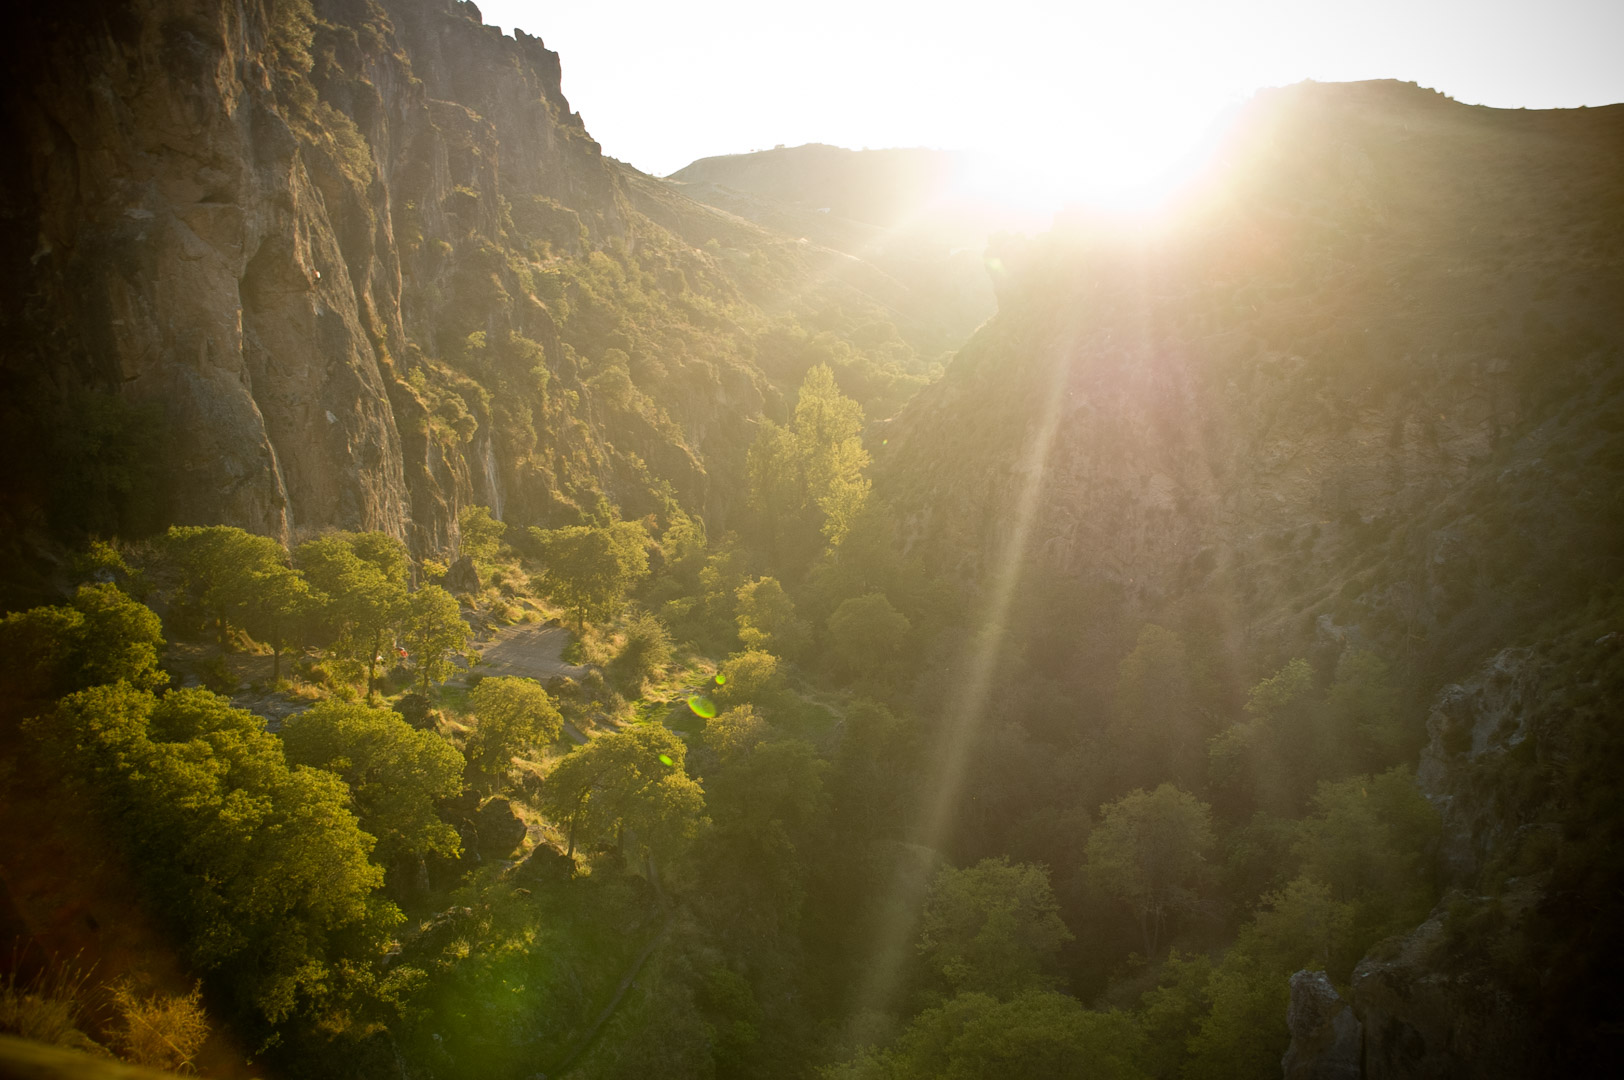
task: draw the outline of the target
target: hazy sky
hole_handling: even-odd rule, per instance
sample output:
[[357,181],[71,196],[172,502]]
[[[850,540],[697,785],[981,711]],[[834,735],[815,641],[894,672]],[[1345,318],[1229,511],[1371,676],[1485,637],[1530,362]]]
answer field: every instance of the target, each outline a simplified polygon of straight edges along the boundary
[[564,92],[607,153],[661,176],[698,157],[816,141],[851,147],[925,146],[1003,152],[1031,169],[1080,178],[1101,190],[1141,182],[1190,152],[1223,110],[1260,88],[1310,79],[1330,81],[1388,77],[1415,81],[1469,103],[1546,108],[1624,102],[1624,0],[1125,0],[1118,2],[823,0],[813,3],[764,0],[574,0],[480,0],[486,22],[537,34],[562,57]]

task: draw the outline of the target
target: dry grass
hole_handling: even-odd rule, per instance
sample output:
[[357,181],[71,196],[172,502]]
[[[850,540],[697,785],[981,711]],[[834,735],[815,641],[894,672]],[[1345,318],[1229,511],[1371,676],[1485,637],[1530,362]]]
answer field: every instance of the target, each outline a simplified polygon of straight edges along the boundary
[[34,1041],[99,1053],[106,1052],[82,1030],[93,1020],[96,1010],[91,1004],[90,970],[81,968],[77,957],[71,962],[50,964],[29,980],[19,980],[16,963],[0,985],[0,1031]]
[[113,1045],[121,1057],[135,1064],[172,1071],[191,1071],[193,1060],[209,1035],[209,1025],[201,1003],[201,988],[197,986],[187,995],[142,994],[126,981],[111,989],[115,1018],[112,1034]]

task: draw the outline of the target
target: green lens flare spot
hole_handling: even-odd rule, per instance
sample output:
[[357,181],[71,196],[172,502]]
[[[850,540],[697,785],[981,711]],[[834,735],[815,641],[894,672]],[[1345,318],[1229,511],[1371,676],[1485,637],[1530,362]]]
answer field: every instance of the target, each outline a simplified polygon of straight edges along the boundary
[[695,715],[708,719],[716,717],[716,709],[714,703],[708,698],[702,695],[696,694],[688,697],[687,702],[690,709]]
[[727,680],[725,674],[719,674],[716,675],[714,680],[717,685],[725,685]]
[[663,753],[658,755],[659,762],[669,767],[674,767],[675,763],[671,757]]

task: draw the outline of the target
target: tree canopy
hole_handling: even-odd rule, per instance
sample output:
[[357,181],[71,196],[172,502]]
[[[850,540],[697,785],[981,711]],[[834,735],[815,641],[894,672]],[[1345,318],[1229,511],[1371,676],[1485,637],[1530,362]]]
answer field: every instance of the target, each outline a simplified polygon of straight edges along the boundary
[[928,967],[950,990],[985,993],[1006,1000],[1025,990],[1050,988],[1055,981],[1053,973],[1058,948],[1073,937],[1058,915],[1059,907],[1044,868],[1029,864],[1014,864],[999,856],[962,869],[944,868],[935,876],[922,918],[918,948]]
[[1190,794],[1166,783],[1149,792],[1140,789],[1101,809],[1101,819],[1088,838],[1088,874],[1095,883],[1128,906],[1139,921],[1146,958],[1155,958],[1169,920],[1194,908],[1209,874],[1206,859],[1214,843],[1210,808]]
[[461,788],[464,757],[436,733],[414,729],[395,712],[360,705],[326,700],[287,720],[281,736],[289,763],[312,766],[338,774],[349,787],[352,806],[363,829],[377,839],[376,856],[385,867],[402,858],[435,854],[454,857],[461,849],[456,831],[439,817],[434,802],[454,796]]
[[498,777],[506,773],[514,757],[538,745],[556,740],[562,733],[562,716],[543,687],[533,679],[508,676],[483,678],[469,694],[469,702],[478,723],[467,745],[468,760],[488,776]]
[[578,630],[583,630],[587,619],[604,619],[616,613],[627,593],[648,573],[648,535],[639,523],[619,521],[608,525],[579,525],[550,530],[531,528],[531,534],[543,560],[542,583],[549,593],[575,613]]

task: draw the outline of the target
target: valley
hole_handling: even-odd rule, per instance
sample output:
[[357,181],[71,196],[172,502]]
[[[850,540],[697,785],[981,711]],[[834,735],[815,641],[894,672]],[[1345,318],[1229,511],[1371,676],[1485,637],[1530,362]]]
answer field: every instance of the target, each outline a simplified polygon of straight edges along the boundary
[[9,160],[0,169],[0,431],[9,465],[0,481],[0,737],[3,1033],[204,1076],[461,1077],[1494,1077],[1606,1075],[1617,1024],[1624,738],[1624,108],[1492,110],[1394,79],[1264,89],[1236,112],[1205,171],[1154,214],[1073,207],[1041,218],[975,193],[963,154],[807,145],[702,159],[663,179],[607,156],[563,92],[564,58],[522,30],[506,36],[462,0],[75,1],[25,12],[2,65]]

